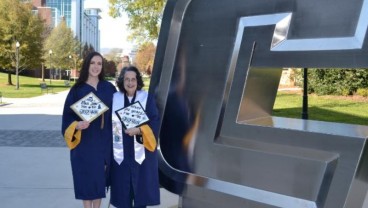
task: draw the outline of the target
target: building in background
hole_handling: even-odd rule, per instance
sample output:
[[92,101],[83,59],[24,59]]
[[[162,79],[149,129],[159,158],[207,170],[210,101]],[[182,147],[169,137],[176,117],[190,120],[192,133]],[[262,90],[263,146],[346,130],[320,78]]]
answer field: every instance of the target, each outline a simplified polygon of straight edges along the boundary
[[92,46],[96,51],[100,51],[100,34],[98,20],[102,17],[98,16],[101,11],[100,9],[84,9],[84,0],[32,0],[34,8],[34,13],[38,14],[41,18],[45,20],[46,24],[51,28],[56,27],[64,18],[67,25],[70,29],[71,28],[77,38],[83,45],[86,43]]
[[83,26],[83,30],[82,37],[83,42],[85,42],[89,43],[98,51],[100,51],[100,38],[99,23],[99,19],[101,19],[100,15],[99,14],[102,10],[98,8],[89,8],[84,10]]

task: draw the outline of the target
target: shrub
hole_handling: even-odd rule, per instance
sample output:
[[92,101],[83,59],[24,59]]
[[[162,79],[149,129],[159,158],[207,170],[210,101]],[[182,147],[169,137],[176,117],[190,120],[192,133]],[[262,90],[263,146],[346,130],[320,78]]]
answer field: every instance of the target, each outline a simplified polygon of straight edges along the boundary
[[364,97],[368,97],[368,88],[360,88],[358,89],[356,94]]
[[360,88],[368,88],[368,69],[312,69],[308,71],[308,92],[314,92],[319,95],[345,95],[343,96],[351,95],[355,92]]

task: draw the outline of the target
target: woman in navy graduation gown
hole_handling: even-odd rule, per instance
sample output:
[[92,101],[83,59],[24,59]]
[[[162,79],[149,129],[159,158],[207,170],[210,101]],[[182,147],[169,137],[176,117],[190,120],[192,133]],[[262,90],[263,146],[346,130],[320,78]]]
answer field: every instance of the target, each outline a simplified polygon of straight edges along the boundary
[[[111,140],[112,136],[111,131],[111,116],[112,98],[116,90],[115,86],[104,79],[103,58],[98,52],[92,52],[84,60],[82,68],[80,72],[80,76],[75,85],[71,88],[64,105],[62,120],[62,132],[68,145],[71,149],[70,154],[75,194],[75,198],[82,200],[84,208],[99,208],[101,203],[101,199],[106,197],[106,179],[110,165],[112,144]],[[84,121],[69,107],[92,91],[109,109],[91,122]]]
[[[159,123],[159,115],[155,100],[153,96],[142,90],[143,84],[142,76],[136,67],[132,66],[123,68],[119,77],[116,83],[120,91],[114,94],[113,103],[113,112],[138,101],[140,102],[150,120],[147,125],[135,128],[124,129],[117,115],[112,113],[113,137],[113,159],[111,163],[111,196],[110,200],[111,204],[118,208],[143,207],[160,204],[160,197],[158,173],[158,156],[156,146],[149,148],[145,148],[146,141],[146,129],[148,126],[152,134],[152,138],[156,143]],[[143,133],[143,139],[141,136]]]

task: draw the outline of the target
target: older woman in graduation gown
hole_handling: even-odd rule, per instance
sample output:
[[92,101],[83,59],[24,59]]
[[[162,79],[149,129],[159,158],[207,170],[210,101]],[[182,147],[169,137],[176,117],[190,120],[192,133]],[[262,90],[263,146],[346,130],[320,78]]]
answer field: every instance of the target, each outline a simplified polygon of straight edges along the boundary
[[[111,116],[112,98],[116,90],[115,86],[109,82],[104,80],[103,58],[98,52],[91,52],[85,59],[81,70],[79,79],[71,89],[65,101],[62,119],[62,132],[70,149],[70,157],[74,184],[75,198],[82,200],[85,208],[96,208],[100,207],[101,199],[105,197],[107,184],[106,183],[107,174],[111,160],[112,144],[111,140],[112,136],[111,131]],[[91,92],[106,105],[109,109],[95,119],[91,122],[83,121],[71,108],[72,105]]]
[[[111,204],[119,208],[142,207],[157,205],[160,203],[160,198],[158,172],[158,158],[156,146],[156,141],[159,123],[159,116],[155,100],[153,96],[142,90],[143,82],[141,75],[136,67],[132,66],[123,68],[117,81],[117,85],[120,92],[115,92],[113,100],[113,112],[122,108],[126,107],[135,102],[139,101],[150,119],[148,123],[142,126],[134,128],[124,129],[116,113],[112,115],[113,135],[113,160],[111,166]],[[150,146],[151,142],[155,143]]]

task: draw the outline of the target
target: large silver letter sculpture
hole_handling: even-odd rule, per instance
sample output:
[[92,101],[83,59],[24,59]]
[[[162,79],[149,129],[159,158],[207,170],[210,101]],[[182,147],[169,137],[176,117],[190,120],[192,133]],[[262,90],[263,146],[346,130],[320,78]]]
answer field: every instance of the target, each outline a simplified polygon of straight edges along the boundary
[[180,195],[182,207],[215,208],[229,207],[266,208],[282,207],[287,208],[358,208],[364,207],[368,186],[368,164],[367,145],[368,127],[356,125],[274,117],[271,113],[283,67],[346,68],[368,68],[368,0],[233,0],[168,0],[165,10],[158,45],[150,91],[157,95],[162,118],[159,142],[161,157],[160,163],[161,183],[165,188]]

